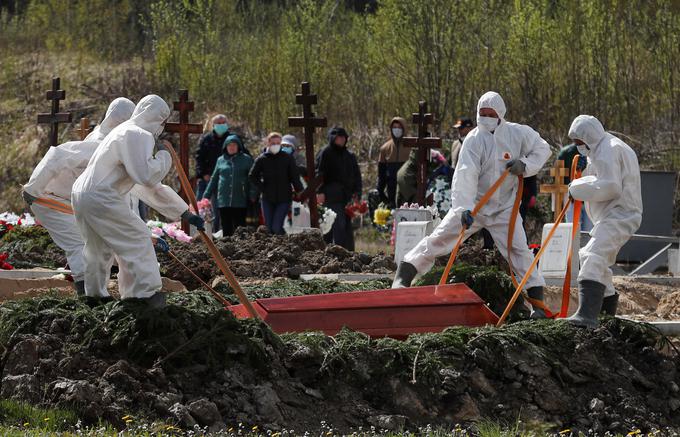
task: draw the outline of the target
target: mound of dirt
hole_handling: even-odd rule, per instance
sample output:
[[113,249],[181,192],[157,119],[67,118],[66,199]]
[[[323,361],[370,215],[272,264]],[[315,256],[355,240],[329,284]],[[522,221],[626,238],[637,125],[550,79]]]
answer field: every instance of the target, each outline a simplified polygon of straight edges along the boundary
[[[389,273],[395,270],[396,266],[391,257],[351,252],[337,245],[327,245],[319,232],[307,232],[290,235],[271,235],[262,227],[255,231],[251,228],[239,228],[233,236],[215,242],[236,276],[242,278],[297,277],[301,274],[318,273],[348,273],[352,272],[375,273]],[[177,257],[206,282],[221,274],[202,242],[187,244],[172,241],[171,248]],[[201,285],[184,269],[168,256],[159,255],[162,275],[180,281],[190,288],[196,288]]]
[[657,350],[658,335],[641,324],[608,318],[601,328],[593,331],[576,329],[563,322],[520,322],[498,329],[452,328],[441,334],[414,335],[404,342],[388,339],[375,340],[346,330],[333,339],[314,333],[277,336],[255,321],[237,321],[202,291],[172,294],[169,307],[153,311],[136,302],[116,302],[103,305],[53,297],[30,299],[0,305],[1,396],[42,406],[72,408],[88,423],[102,418],[120,426],[124,415],[171,421],[187,429],[197,423],[214,430],[240,423],[271,429],[315,430],[323,419],[340,431],[373,425],[393,429],[429,424],[448,426],[489,418],[497,422],[540,422],[555,430],[561,429],[627,432],[635,428],[645,431],[680,426],[680,378],[677,358],[666,357]]

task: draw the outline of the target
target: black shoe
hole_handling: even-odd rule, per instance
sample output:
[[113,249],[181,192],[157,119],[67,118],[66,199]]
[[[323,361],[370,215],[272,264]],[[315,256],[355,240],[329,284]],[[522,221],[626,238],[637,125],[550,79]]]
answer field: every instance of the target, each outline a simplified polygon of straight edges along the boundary
[[417,270],[412,264],[402,261],[398,267],[391,288],[406,288],[411,286],[411,283],[417,274]]
[[81,281],[76,281],[74,282],[74,286],[76,293],[77,296],[84,296],[85,294],[85,287],[84,280],[79,280]]
[[605,285],[595,281],[587,280],[579,281],[579,306],[576,313],[565,320],[570,323],[577,326],[592,328],[598,327],[598,316],[601,312],[604,297]]
[[614,317],[617,313],[618,302],[619,298],[619,293],[614,293],[616,294],[610,296],[604,297],[601,310],[601,313],[607,315]]
[[[537,287],[532,287],[527,290],[528,297],[534,300],[544,302],[544,288],[541,286],[535,286]],[[547,317],[544,309],[531,305],[530,319],[546,319]]]

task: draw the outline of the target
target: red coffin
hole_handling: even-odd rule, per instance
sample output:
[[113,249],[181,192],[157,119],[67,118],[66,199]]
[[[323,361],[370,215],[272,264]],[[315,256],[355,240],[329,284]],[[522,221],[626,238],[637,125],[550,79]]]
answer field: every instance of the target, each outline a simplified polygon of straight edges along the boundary
[[[253,305],[264,321],[277,333],[313,331],[322,331],[328,335],[335,335],[344,327],[376,337],[406,338],[410,333],[439,332],[448,327],[461,325],[473,327],[496,323],[499,319],[485,304],[483,300],[463,283],[440,286],[430,286],[369,291],[362,291],[278,298],[259,299],[254,301]],[[248,313],[242,305],[235,305],[228,308],[239,318],[248,318]]]

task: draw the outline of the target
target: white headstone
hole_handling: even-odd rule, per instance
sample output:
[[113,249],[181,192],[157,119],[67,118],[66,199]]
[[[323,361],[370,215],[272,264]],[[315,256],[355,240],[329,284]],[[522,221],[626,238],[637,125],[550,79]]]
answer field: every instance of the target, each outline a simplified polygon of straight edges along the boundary
[[395,246],[395,262],[399,265],[406,253],[407,253],[412,249],[424,238],[431,232],[432,221],[406,221],[397,223]]
[[669,263],[668,268],[669,272],[672,276],[676,277],[680,276],[680,250],[678,249],[668,248],[668,261]]
[[[566,274],[568,257],[570,240],[572,235],[572,223],[560,223],[552,238],[544,252],[539,263],[539,268],[548,285],[562,285]],[[578,254],[579,244],[572,244],[572,265],[571,282],[572,286],[576,286],[579,267],[579,261]],[[550,223],[544,225],[542,233],[542,241],[545,241],[554,224]],[[575,242],[579,242],[579,235],[577,234]]]

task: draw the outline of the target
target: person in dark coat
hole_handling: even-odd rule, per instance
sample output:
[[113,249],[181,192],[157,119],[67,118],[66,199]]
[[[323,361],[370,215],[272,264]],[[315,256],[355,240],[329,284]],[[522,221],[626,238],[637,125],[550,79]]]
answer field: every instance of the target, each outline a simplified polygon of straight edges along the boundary
[[334,127],[329,131],[328,144],[318,153],[316,167],[317,176],[324,180],[318,190],[319,194],[319,201],[332,210],[337,214],[331,230],[324,238],[327,243],[335,243],[351,251],[354,251],[354,238],[351,223],[345,212],[346,205],[352,201],[360,199],[362,190],[362,180],[356,157],[347,147],[348,134],[343,127]]
[[292,186],[296,192],[301,192],[303,188],[294,157],[286,152],[281,152],[281,134],[274,132],[267,137],[268,148],[255,161],[249,176],[252,183],[259,188],[262,196],[262,207],[265,223],[271,233],[276,234],[284,234],[283,225],[291,204],[293,196]]
[[[209,182],[217,161],[222,154],[224,140],[229,136],[229,126],[225,115],[217,114],[211,120],[211,130],[205,133],[201,136],[195,156],[196,168],[197,190],[196,194],[198,198],[202,198]],[[216,197],[217,193],[215,189],[210,200],[213,207],[213,232],[217,232],[220,228],[220,215]]]

